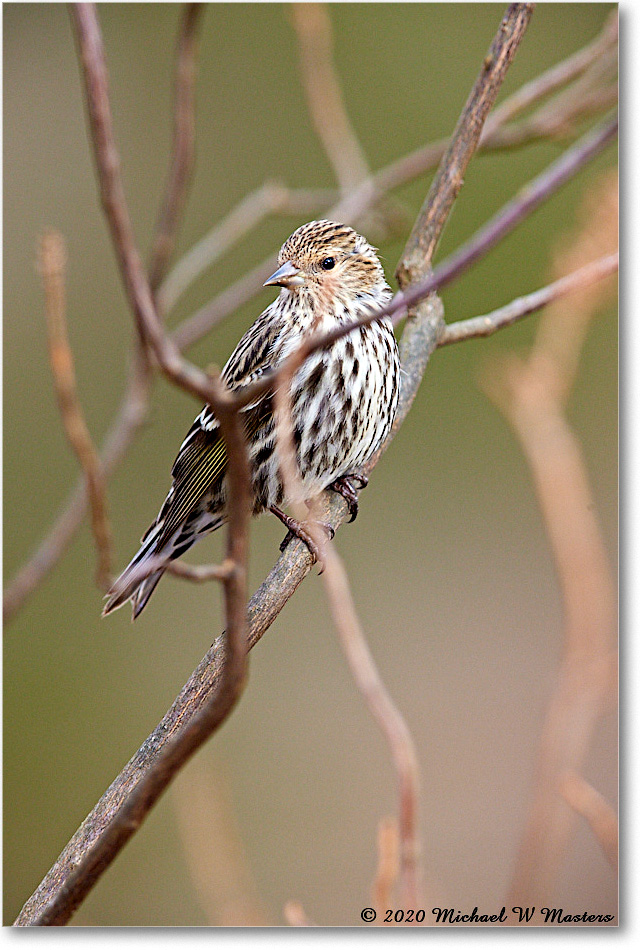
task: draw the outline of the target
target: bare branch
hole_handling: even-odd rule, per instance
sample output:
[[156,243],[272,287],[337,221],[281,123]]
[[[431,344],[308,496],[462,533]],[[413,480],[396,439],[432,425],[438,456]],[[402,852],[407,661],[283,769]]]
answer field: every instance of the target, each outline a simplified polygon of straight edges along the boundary
[[482,137],[482,141],[492,138],[500,126],[505,125],[534,104],[562,87],[567,85],[581,75],[608,52],[617,47],[618,35],[618,13],[615,9],[607,19],[601,34],[586,46],[523,86],[494,110],[487,123]]
[[324,579],[331,610],[352,674],[389,746],[397,774],[399,786],[399,821],[401,896],[402,906],[412,909],[419,907],[421,873],[420,868],[421,849],[419,831],[419,774],[417,758],[412,737],[405,721],[383,684],[369,649],[355,609],[344,566],[332,545],[328,545],[325,552],[325,566]]
[[367,162],[347,113],[340,83],[336,74],[332,56],[332,25],[327,5],[319,3],[294,3],[291,7],[291,15],[298,38],[300,70],[311,117],[320,140],[325,150],[342,192],[346,193],[368,177],[369,171]]
[[108,517],[104,473],[84,418],[77,391],[73,357],[69,344],[66,321],[65,270],[66,253],[62,235],[51,230],[40,239],[39,260],[45,293],[49,354],[61,416],[67,437],[85,475],[91,513],[91,524],[97,552],[96,584],[105,590],[111,582],[112,534]]
[[[435,291],[446,286],[489,251],[502,239],[612,141],[618,130],[617,118],[613,118],[591,131],[527,185],[467,242],[426,276],[418,276],[415,283],[394,295],[388,304],[352,322],[347,322],[326,333],[310,335],[288,358],[280,368],[265,372],[258,381],[245,387],[231,398],[231,405],[241,408],[272,388],[279,373],[292,374],[312,352],[326,347],[361,326],[388,317],[395,325]],[[426,225],[438,237],[445,220],[435,219],[428,214]],[[394,432],[405,416],[406,404],[402,387],[401,404],[397,414]],[[437,336],[430,342],[431,352],[438,346],[444,328],[440,318],[436,328]],[[408,340],[406,335],[402,340],[402,361]],[[429,299],[427,306],[435,306]]]
[[[463,183],[463,175],[460,170],[466,168],[477,147],[483,126],[527,27],[533,11],[533,4],[515,3],[509,6],[501,27],[486,58],[484,65],[461,115],[450,145],[444,156],[409,239],[397,271],[397,277],[402,290],[426,273],[447,217]],[[451,170],[449,177],[443,173],[446,168]]]
[[560,786],[560,793],[569,805],[580,815],[586,819],[613,870],[617,875],[618,867],[619,835],[618,830],[618,821],[614,810],[602,796],[581,776],[574,772],[568,772],[562,779]]
[[170,573],[177,577],[196,583],[204,583],[213,580],[225,581],[235,569],[233,561],[227,560],[221,564],[201,565],[194,566],[180,561],[171,561],[165,564],[165,569]]
[[[222,401],[218,408],[218,417],[228,459],[226,559],[235,565],[224,580],[226,633],[222,639],[222,662],[220,679],[214,692],[202,696],[192,717],[181,725],[156,758],[152,766],[140,772],[127,797],[120,800],[112,812],[108,823],[84,829],[86,846],[81,857],[69,864],[63,877],[59,877],[50,892],[45,884],[28,903],[16,920],[17,925],[60,925],[66,923],[83,899],[136,830],[177,772],[228,715],[241,693],[245,680],[247,633],[247,557],[250,496],[249,469],[243,423],[239,414]],[[167,356],[167,344],[153,305],[149,288],[132,238],[128,212],[118,173],[118,159],[111,132],[111,121],[101,37],[94,9],[81,4],[74,9],[82,58],[85,68],[102,193],[117,251],[143,339],[150,338],[158,356]],[[190,368],[175,367],[179,379],[190,375]],[[219,379],[211,382],[211,391],[217,393],[223,389]]]
[[438,345],[443,346],[469,339],[489,336],[546,306],[566,295],[587,287],[600,280],[615,273],[618,268],[619,256],[617,253],[595,261],[547,286],[528,295],[517,298],[510,303],[488,314],[446,325]]
[[234,562],[234,569],[224,581],[226,632],[218,642],[221,655],[220,675],[215,690],[200,692],[193,714],[188,720],[179,720],[176,729],[147,767],[139,771],[126,796],[117,796],[107,823],[93,824],[89,818],[78,831],[85,848],[65,866],[66,873],[52,881],[47,878],[23,909],[15,923],[19,926],[48,926],[65,924],[97,881],[141,824],[157,800],[179,770],[227,717],[238,699],[244,685],[247,647],[246,578],[249,509],[249,471],[242,423],[237,412],[224,411],[220,423],[226,445],[229,467],[228,486],[228,525],[226,558]]
[[187,3],[184,8],[178,42],[175,85],[175,105],[173,142],[171,163],[159,220],[157,224],[148,270],[150,286],[154,294],[160,285],[174,249],[178,225],[185,203],[194,160],[195,122],[195,87],[198,29],[204,6],[200,3]]
[[296,460],[290,398],[291,372],[283,370],[279,373],[273,396],[275,442],[285,494],[299,521],[306,521],[306,527],[321,555],[323,579],[332,617],[354,680],[388,745],[397,776],[399,792],[399,834],[401,845],[402,904],[409,908],[417,908],[420,889],[420,839],[418,823],[419,805],[419,772],[414,744],[405,720],[384,685],[370,651],[356,611],[344,565],[331,542],[326,539],[321,528],[321,513],[318,498],[306,499]]
[[[615,38],[617,16],[615,12],[600,37],[583,50],[565,60],[516,93],[491,114],[480,140],[479,151],[511,147],[552,135],[559,135],[578,114],[586,115],[589,107],[599,110],[610,103],[617,87],[603,91],[601,101],[598,93],[563,113],[553,113],[550,109],[517,126],[506,126],[505,122],[541,98],[577,76],[579,69],[608,51]],[[82,481],[70,497],[60,516],[33,556],[6,587],[3,604],[3,617],[6,624],[62,555],[81,523],[86,506],[86,495]],[[439,163],[448,145],[448,138],[424,147],[382,169],[324,216],[356,222],[364,212],[389,191],[427,171]],[[272,270],[274,254],[268,259],[219,295],[215,300],[183,322],[173,336],[181,351],[194,343],[216,323],[252,297]],[[115,469],[146,415],[146,403],[150,377],[132,378],[111,432],[105,443],[102,458],[106,476]],[[286,211],[306,215],[316,210],[317,196],[321,205],[323,192],[290,190]],[[214,244],[210,261],[204,251],[198,266],[190,251],[186,256],[194,266],[190,276],[191,281],[226,248],[223,239],[218,246]],[[183,282],[174,288],[168,282],[166,302],[157,299],[159,309],[165,313],[172,307],[186,286]],[[502,121],[493,121],[498,112]],[[228,247],[234,237],[228,237]],[[492,121],[491,134],[487,133]]]

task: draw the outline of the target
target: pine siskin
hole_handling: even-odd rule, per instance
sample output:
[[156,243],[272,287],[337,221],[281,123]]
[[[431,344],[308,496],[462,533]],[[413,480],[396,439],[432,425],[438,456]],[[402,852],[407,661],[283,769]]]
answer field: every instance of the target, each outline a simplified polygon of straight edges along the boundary
[[[361,327],[307,358],[293,377],[290,390],[294,444],[303,487],[308,498],[328,487],[340,492],[348,502],[353,521],[358,509],[355,484],[362,488],[367,481],[359,471],[381,445],[390,430],[396,412],[399,386],[399,354],[391,323],[386,319]],[[381,308],[392,296],[374,248],[350,227],[321,219],[302,226],[284,243],[278,258],[279,268],[265,284],[282,287],[280,294],[245,333],[224,368],[222,378],[232,390],[239,390],[279,364],[311,333],[324,332]],[[142,547],[109,591],[104,616],[131,599],[134,619],[144,607],[165,569],[158,567],[146,577],[144,563],[168,561],[183,555],[197,540],[225,523],[226,452],[216,419],[207,405],[196,419],[181,446],[172,470],[173,483],[158,516],[142,539]],[[302,525],[285,515],[278,506],[285,503],[276,444],[270,394],[244,409],[251,472],[254,515],[269,509],[297,536],[311,542]]]

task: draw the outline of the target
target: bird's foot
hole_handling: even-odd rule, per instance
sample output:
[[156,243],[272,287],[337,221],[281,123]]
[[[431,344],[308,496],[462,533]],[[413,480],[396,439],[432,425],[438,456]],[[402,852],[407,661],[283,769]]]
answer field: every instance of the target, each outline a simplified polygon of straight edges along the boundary
[[345,500],[348,506],[350,516],[349,523],[353,522],[356,518],[358,514],[358,497],[357,488],[362,489],[368,484],[368,477],[360,473],[352,473],[335,480],[328,488],[340,494]]
[[[288,532],[280,546],[282,553],[293,538],[298,538],[306,545],[316,561],[323,566],[323,558],[321,549],[307,527],[305,523],[300,522],[288,515],[276,506],[271,506],[269,510],[288,528]],[[335,530],[330,524],[323,522],[315,522],[327,535],[330,540],[334,537]]]

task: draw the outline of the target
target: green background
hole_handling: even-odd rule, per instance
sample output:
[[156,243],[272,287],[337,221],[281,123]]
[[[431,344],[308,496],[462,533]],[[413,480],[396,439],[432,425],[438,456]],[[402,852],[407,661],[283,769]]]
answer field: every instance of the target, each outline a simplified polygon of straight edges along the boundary
[[[507,425],[477,388],[478,373],[493,354],[528,347],[537,317],[492,338],[448,348],[434,355],[412,412],[363,494],[359,519],[336,536],[372,652],[416,739],[421,764],[426,906],[501,908],[526,812],[540,731],[560,652],[562,620],[557,582],[526,464]],[[347,671],[316,572],[304,584],[251,656],[249,685],[234,715],[167,794],[73,919],[76,925],[200,925],[216,919],[216,901],[199,895],[193,884],[194,853],[179,818],[205,767],[229,799],[266,921],[281,924],[283,903],[296,898],[321,925],[359,924],[359,910],[371,902],[377,820],[395,810],[395,779],[386,747]],[[48,226],[62,230],[68,245],[68,315],[79,388],[91,433],[99,444],[122,397],[133,326],[97,196],[73,38],[65,5],[4,5],[4,579],[22,564],[51,524],[79,473],[61,429],[47,358],[42,294],[35,266],[35,238]],[[9,923],[100,795],[157,723],[221,628],[220,589],[165,579],[135,627],[125,610],[102,622],[91,535],[85,526],[66,555],[4,633],[4,799],[5,923]],[[198,74],[197,166],[178,251],[185,251],[250,190],[270,178],[298,187],[333,186],[332,172],[311,126],[298,76],[296,44],[287,6],[216,4],[204,16]],[[373,170],[452,130],[501,17],[502,5],[342,4],[332,6],[336,61],[350,115]],[[140,247],[148,246],[166,172],[171,127],[173,53],[179,9],[175,4],[100,6],[126,191]],[[572,227],[580,196],[617,156],[613,147],[444,295],[447,321],[477,315],[549,282],[551,247]],[[617,316],[612,307],[593,322],[569,412],[581,441],[612,566],[617,555]],[[174,454],[199,407],[163,381],[155,389],[149,423],[108,487],[118,566],[126,564],[165,495]],[[515,152],[481,156],[472,163],[437,258],[461,242],[523,184],[562,151],[562,143],[544,143]],[[596,36],[611,8],[604,5],[539,4],[500,98]],[[615,882],[595,840],[581,824],[564,865],[555,900],[574,911],[616,912]],[[301,219],[271,218],[196,283],[171,318],[172,326],[278,247]],[[188,353],[196,363],[222,362],[274,291],[265,289]],[[615,714],[600,722],[585,775],[612,802],[617,788]],[[266,516],[252,524],[251,587],[256,588],[274,561],[283,529]],[[429,184],[425,176],[397,193],[411,226]],[[402,235],[379,245],[390,282],[405,240]],[[202,544],[199,560],[219,558],[221,535]],[[205,814],[198,834],[205,852],[214,849]]]

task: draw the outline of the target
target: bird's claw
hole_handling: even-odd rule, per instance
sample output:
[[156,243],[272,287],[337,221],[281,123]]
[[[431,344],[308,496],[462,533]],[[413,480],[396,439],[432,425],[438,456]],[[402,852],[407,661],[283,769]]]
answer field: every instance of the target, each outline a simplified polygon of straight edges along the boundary
[[341,495],[347,503],[350,515],[349,523],[353,522],[357,517],[359,508],[358,503],[358,494],[354,484],[360,489],[364,488],[368,483],[368,477],[360,473],[355,473],[347,475],[335,480],[329,487],[334,491]]
[[[306,527],[305,523],[300,522],[284,513],[274,505],[270,509],[282,522],[288,528],[288,532],[280,545],[280,550],[282,553],[293,538],[297,538],[303,542],[315,559],[321,566],[321,574],[323,571],[323,556],[322,551],[312,534]],[[329,541],[335,536],[335,530],[333,526],[325,522],[313,522],[327,534]]]

